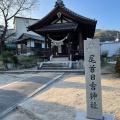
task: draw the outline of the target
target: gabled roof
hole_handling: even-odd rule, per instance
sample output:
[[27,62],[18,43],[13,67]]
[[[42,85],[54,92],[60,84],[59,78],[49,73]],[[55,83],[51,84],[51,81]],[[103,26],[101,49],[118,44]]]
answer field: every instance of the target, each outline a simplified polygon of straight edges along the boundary
[[[55,8],[50,12],[43,18],[34,24],[29,26],[28,25],[28,30],[31,31],[33,31],[41,35],[43,35],[43,31],[46,31],[46,34],[49,30],[50,32],[49,28],[51,28],[52,31],[55,26],[51,24],[54,22],[52,21],[54,21],[61,17],[61,18],[65,18],[70,20],[74,23],[77,23],[79,28],[77,29],[82,29],[84,33],[84,37],[93,38],[94,36],[95,29],[97,22],[97,21],[83,16],[76,13],[65,7],[65,5],[64,5],[62,0],[57,0],[56,5],[55,3]],[[56,28],[56,30],[59,29],[60,31],[61,27],[60,26],[60,30],[59,28]],[[48,28],[48,31],[47,30]]]
[[96,26],[97,21],[83,16],[76,13],[67,8],[63,5],[64,6],[58,5],[56,6],[55,4],[55,8],[44,17],[40,20],[34,24],[30,26],[28,26],[28,30],[33,30],[33,31],[39,28],[40,27],[41,27],[50,23],[57,17],[57,13],[59,12],[63,15],[76,22],[80,22],[80,23],[92,25]]
[[37,40],[43,42],[44,42],[44,37],[40,36],[33,35],[25,33],[23,33],[17,40],[11,41],[13,42],[17,42],[24,41],[30,39]]
[[77,23],[65,23],[59,24],[60,23],[57,24],[53,24],[46,26],[43,27],[34,31],[39,32],[52,32],[65,31],[69,30],[70,31],[75,31],[78,25]]
[[40,36],[38,36],[26,33],[24,33],[20,36],[24,36],[23,35],[28,37],[29,38],[35,39],[36,40],[40,40],[44,41],[44,37]]

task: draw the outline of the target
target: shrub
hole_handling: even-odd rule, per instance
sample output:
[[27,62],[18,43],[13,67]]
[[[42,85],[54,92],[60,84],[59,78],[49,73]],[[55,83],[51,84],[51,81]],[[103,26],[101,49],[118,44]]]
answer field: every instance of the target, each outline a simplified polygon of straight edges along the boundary
[[4,66],[3,65],[3,62],[1,60],[0,62],[0,67]]
[[5,51],[4,53],[3,51],[2,58],[12,58],[14,55],[14,53],[9,51]]
[[14,53],[9,51],[5,51],[2,55],[2,59],[3,63],[8,70],[7,65],[7,63],[12,63],[16,66],[14,67],[17,67],[18,61],[17,55],[16,57]]
[[[43,61],[40,59],[39,58],[39,57],[33,55],[31,56],[18,55],[18,57],[20,64],[35,64],[39,61]],[[39,59],[39,60],[38,61],[38,59]]]
[[104,50],[103,52],[102,50],[102,57],[107,58],[108,56],[108,50]]
[[118,48],[115,53],[116,56],[120,56],[120,48]]
[[115,68],[116,73],[119,73],[120,75],[120,57],[118,57],[117,60]]
[[14,55],[12,58],[14,64],[17,69],[17,66],[19,63],[18,57]]

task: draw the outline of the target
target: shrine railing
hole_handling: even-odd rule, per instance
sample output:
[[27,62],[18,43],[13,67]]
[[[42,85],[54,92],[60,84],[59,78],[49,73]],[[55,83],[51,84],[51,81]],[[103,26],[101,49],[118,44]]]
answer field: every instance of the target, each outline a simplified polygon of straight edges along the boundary
[[50,50],[49,52],[44,50],[45,49],[42,49],[38,51],[37,54],[40,58],[47,59],[49,60],[52,53]]

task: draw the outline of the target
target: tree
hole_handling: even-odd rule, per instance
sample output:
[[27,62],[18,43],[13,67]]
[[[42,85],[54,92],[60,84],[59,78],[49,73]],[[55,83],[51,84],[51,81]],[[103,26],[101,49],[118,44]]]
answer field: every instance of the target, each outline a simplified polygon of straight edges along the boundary
[[100,42],[111,41],[112,41],[116,40],[117,36],[117,34],[120,34],[120,31],[110,30],[98,30],[97,32],[96,30],[95,37],[93,38],[98,39],[100,39]]
[[39,5],[39,0],[0,0],[0,17],[1,15],[4,21],[4,29],[1,39],[1,53],[4,51],[5,41],[4,42],[6,34],[8,27],[8,21],[10,20],[16,15],[24,11],[27,11],[32,10],[38,7],[35,7]]
[[119,73],[120,75],[120,57],[118,57],[117,60],[115,68],[116,73]]
[[108,50],[104,50],[103,52],[102,50],[102,56],[105,58],[109,57],[108,56],[109,51]]
[[116,51],[115,55],[118,56],[120,56],[120,49],[119,47]]

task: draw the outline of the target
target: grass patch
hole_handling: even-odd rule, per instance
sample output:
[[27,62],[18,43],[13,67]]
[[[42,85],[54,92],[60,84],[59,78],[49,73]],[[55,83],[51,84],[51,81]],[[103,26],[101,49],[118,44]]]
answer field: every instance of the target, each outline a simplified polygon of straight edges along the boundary
[[115,64],[113,64],[105,62],[101,62],[101,69],[105,69],[103,70],[107,72],[105,73],[113,73],[114,75],[115,71]]
[[107,66],[112,66],[112,64],[105,62],[102,61],[101,64],[101,68],[103,68]]
[[0,67],[4,66],[3,65],[3,62],[1,60],[0,62]]
[[37,56],[27,56],[21,55],[17,55],[18,59],[19,59],[19,63],[22,64],[36,64],[39,60],[39,62],[43,60],[41,59]]
[[[19,62],[20,65],[27,65],[36,64],[37,62],[41,62],[43,60],[41,59],[37,56],[28,56],[28,57],[24,55],[17,55]],[[3,66],[2,58],[0,54],[0,67]]]
[[4,66],[3,65],[2,58],[0,54],[0,67]]

